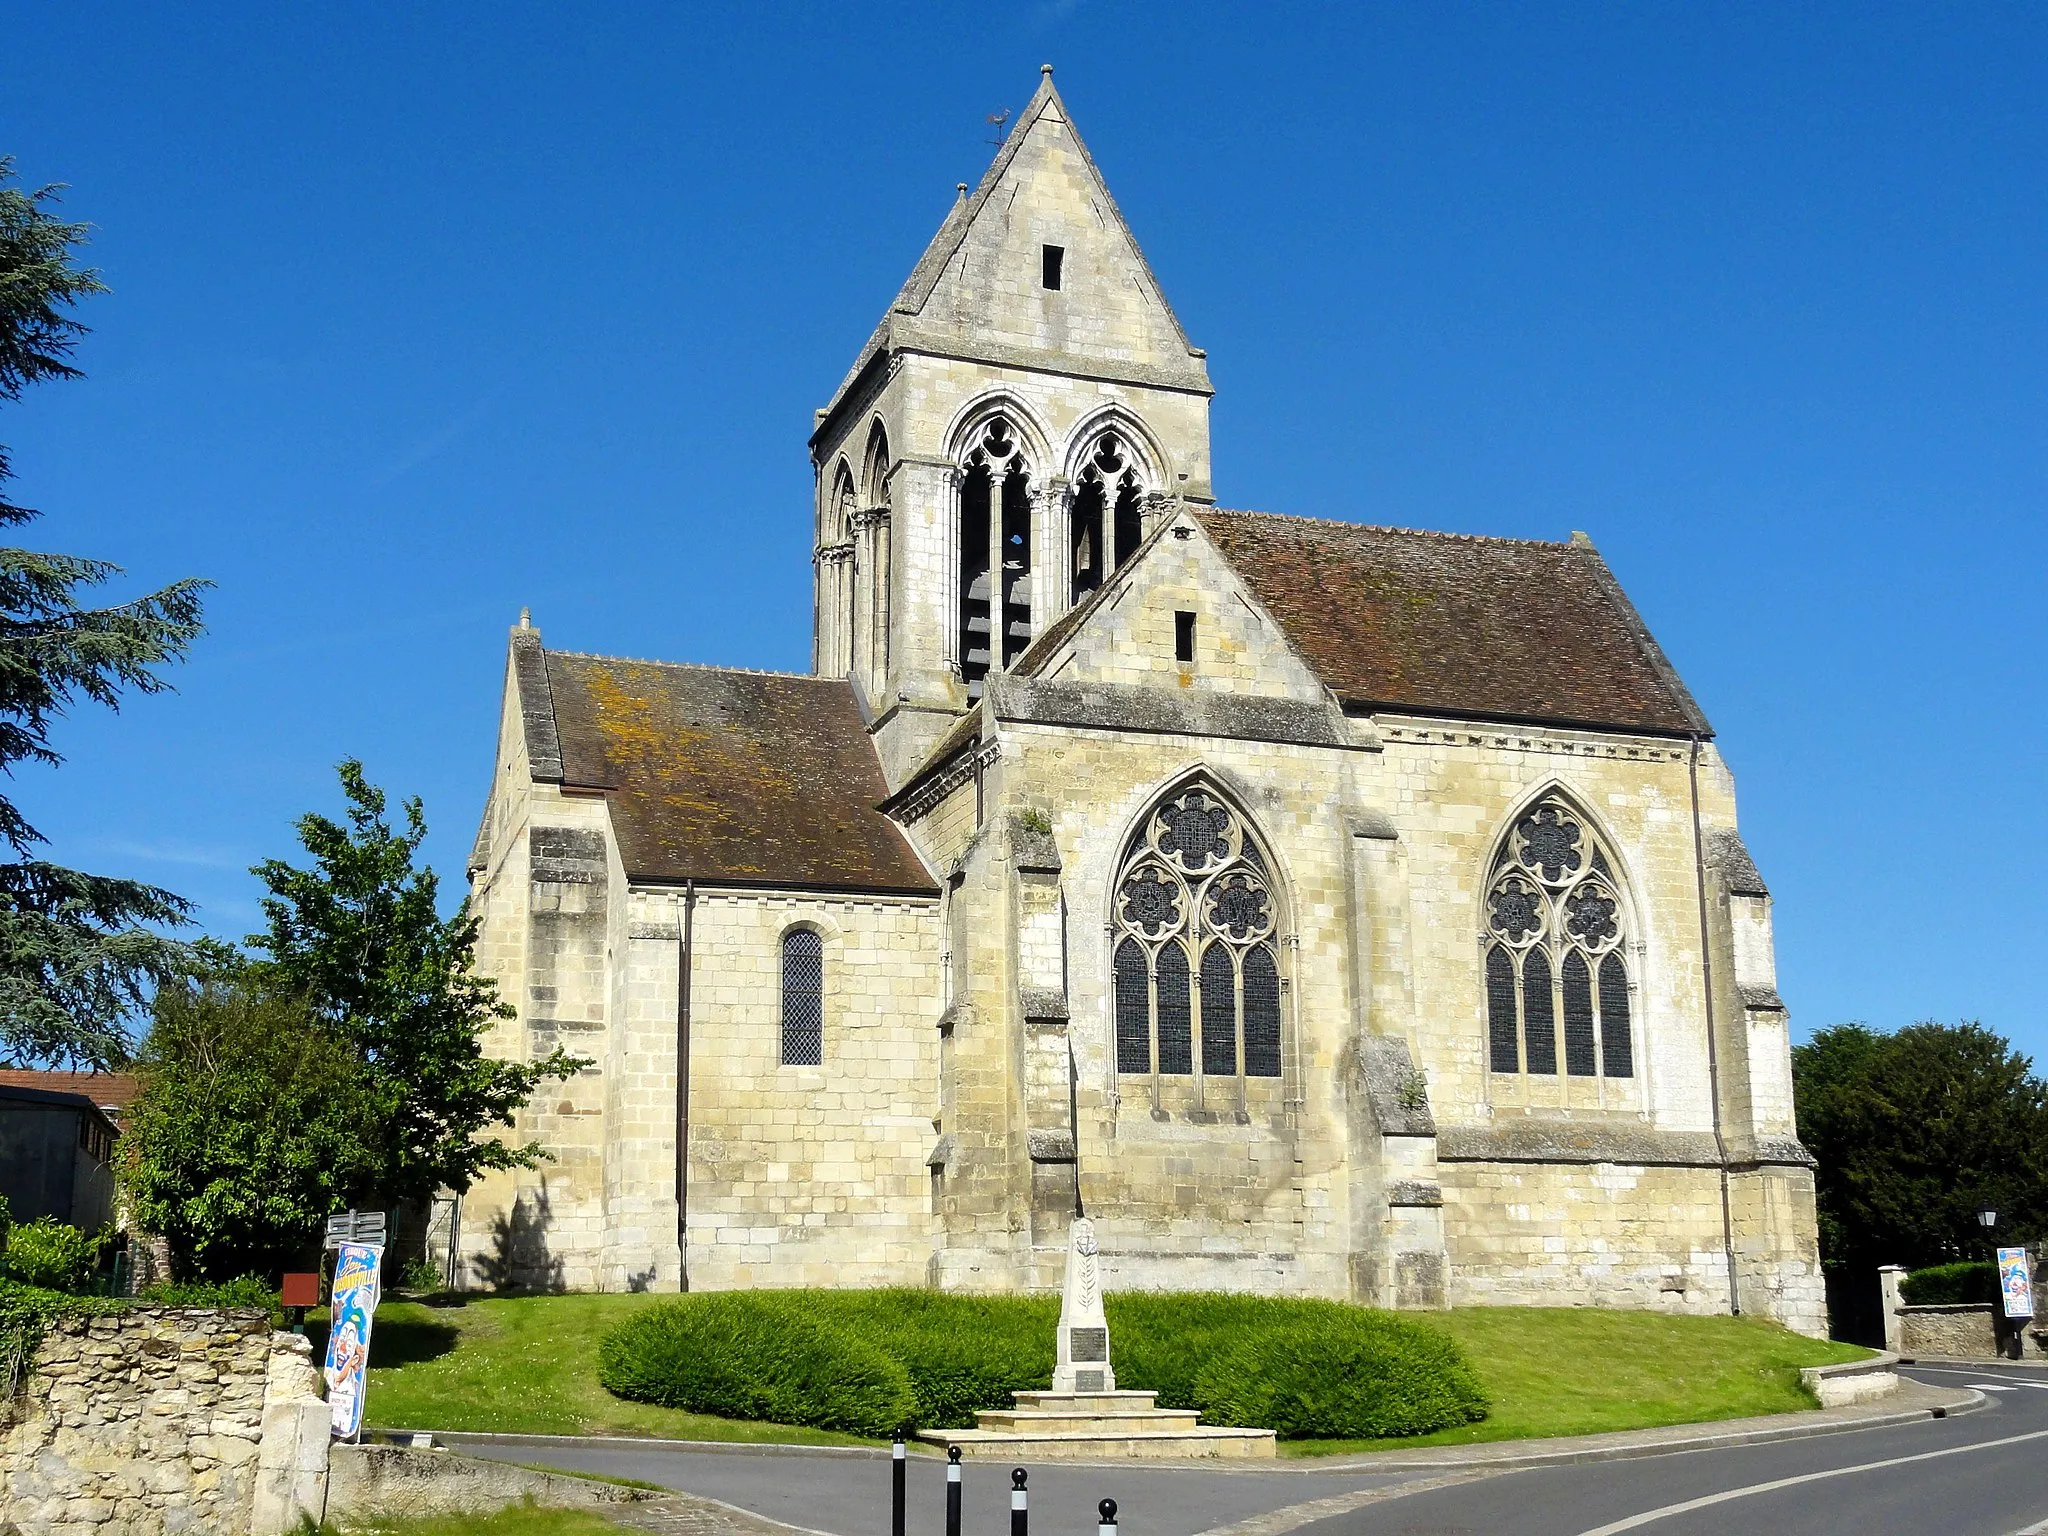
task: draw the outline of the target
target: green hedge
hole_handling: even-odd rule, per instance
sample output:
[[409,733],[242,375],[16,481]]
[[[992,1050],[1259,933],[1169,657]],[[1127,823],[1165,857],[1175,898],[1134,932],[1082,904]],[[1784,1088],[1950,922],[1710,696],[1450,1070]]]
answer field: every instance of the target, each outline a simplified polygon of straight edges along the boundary
[[[1014,1392],[1050,1386],[1058,1306],[1051,1298],[959,1296],[915,1289],[722,1293],[684,1297],[637,1314],[606,1335],[599,1353],[599,1380],[619,1396],[693,1411],[881,1435],[905,1424],[923,1428],[967,1427],[978,1409],[1008,1407]],[[1119,1387],[1157,1391],[1161,1406],[1199,1409],[1205,1422],[1273,1428],[1287,1438],[1415,1435],[1484,1418],[1486,1403],[1476,1378],[1449,1336],[1409,1318],[1331,1302],[1188,1293],[1111,1296],[1105,1300]]]
[[1901,1297],[1910,1305],[1953,1305],[1997,1302],[2000,1298],[1997,1265],[1989,1261],[1971,1261],[1924,1268],[1910,1272],[1901,1283]]

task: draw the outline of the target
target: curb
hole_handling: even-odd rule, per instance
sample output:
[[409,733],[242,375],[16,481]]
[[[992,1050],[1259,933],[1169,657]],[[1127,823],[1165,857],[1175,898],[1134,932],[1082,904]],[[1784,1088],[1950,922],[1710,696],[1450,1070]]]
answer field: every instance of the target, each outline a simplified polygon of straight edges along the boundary
[[1560,1440],[1524,1444],[1556,1447],[1508,1454],[1429,1457],[1390,1452],[1333,1461],[1328,1469],[1352,1472],[1379,1470],[1407,1472],[1508,1471],[1600,1461],[1624,1460],[1804,1439],[1897,1426],[1966,1413],[1985,1407],[1990,1400],[1975,1390],[1927,1388],[1930,1395],[1943,1400],[1884,1412],[1850,1415],[1854,1410],[1809,1410],[1804,1413],[1724,1422],[1748,1426],[1649,1440],[1638,1437],[1662,1431],[1625,1431],[1612,1436],[1586,1436],[1581,1444]]
[[[1896,1426],[1970,1412],[1988,1405],[1984,1394],[1968,1389],[1925,1388],[1932,1401],[1884,1412],[1859,1412],[1853,1409],[1812,1410],[1760,1419],[1721,1421],[1724,1426],[1686,1435],[1657,1430],[1520,1442],[1531,1449],[1505,1453],[1444,1447],[1444,1455],[1391,1452],[1328,1458],[1295,1457],[1241,1464],[1213,1460],[1157,1461],[1142,1464],[1231,1474],[1280,1472],[1308,1476],[1329,1473],[1478,1473],[1640,1458],[1794,1440]],[[810,1446],[767,1442],[714,1442],[635,1437],[597,1437],[433,1431],[436,1442],[459,1450],[463,1444],[699,1453],[889,1459],[887,1447]],[[1129,1460],[1095,1462],[1062,1459],[1061,1466],[1134,1466]],[[1667,1437],[1648,1441],[1643,1435]]]

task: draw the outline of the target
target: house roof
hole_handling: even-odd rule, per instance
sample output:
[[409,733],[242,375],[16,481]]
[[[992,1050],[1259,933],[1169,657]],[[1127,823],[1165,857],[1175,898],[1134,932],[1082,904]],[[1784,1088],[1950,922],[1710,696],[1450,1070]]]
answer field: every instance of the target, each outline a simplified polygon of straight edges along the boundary
[[514,671],[527,730],[543,716],[557,756],[534,761],[535,777],[607,793],[621,859],[631,880],[932,894],[936,883],[900,830],[876,808],[889,791],[849,682],[809,676],[630,660],[540,649],[538,631],[514,631]]
[[140,1081],[131,1074],[10,1069],[0,1069],[0,1089],[25,1089],[51,1093],[83,1096],[116,1120],[140,1093]]
[[1434,533],[1272,514],[1193,507],[1205,530],[1340,701],[1350,709],[1676,734],[1711,735],[1711,727],[1590,541],[1559,543]]

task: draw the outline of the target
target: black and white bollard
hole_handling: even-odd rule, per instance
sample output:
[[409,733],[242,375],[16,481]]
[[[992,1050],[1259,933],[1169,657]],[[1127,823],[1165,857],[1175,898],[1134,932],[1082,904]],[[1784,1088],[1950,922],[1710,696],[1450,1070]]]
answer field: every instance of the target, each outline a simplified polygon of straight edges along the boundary
[[950,1446],[948,1452],[945,1536],[961,1536],[962,1524],[962,1483],[961,1452],[959,1446]]
[[1099,1502],[1098,1509],[1099,1519],[1098,1536],[1118,1536],[1117,1503],[1113,1498],[1105,1498]]
[[1013,1469],[1011,1500],[1011,1536],[1028,1536],[1027,1473],[1022,1467]]
[[906,1446],[903,1432],[899,1431],[895,1437],[892,1449],[892,1503],[891,1536],[905,1536],[906,1522]]

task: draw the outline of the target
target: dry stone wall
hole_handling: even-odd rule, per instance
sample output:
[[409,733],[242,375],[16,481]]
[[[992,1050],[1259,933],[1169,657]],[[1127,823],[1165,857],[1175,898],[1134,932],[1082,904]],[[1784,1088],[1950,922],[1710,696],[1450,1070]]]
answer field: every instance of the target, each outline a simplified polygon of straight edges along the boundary
[[[28,1536],[168,1536],[188,1532],[238,1536],[251,1530],[262,1462],[282,1459],[266,1453],[266,1400],[278,1408],[288,1396],[318,1402],[304,1338],[272,1333],[262,1312],[139,1307],[110,1315],[58,1318],[51,1323],[19,1394],[0,1408],[0,1527]],[[289,1472],[273,1491],[284,1507],[318,1513],[318,1495],[295,1501]],[[324,1484],[325,1424],[316,1442],[322,1456],[313,1484]]]

